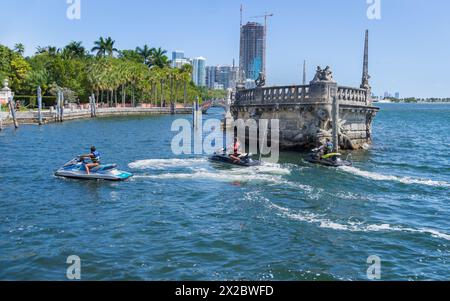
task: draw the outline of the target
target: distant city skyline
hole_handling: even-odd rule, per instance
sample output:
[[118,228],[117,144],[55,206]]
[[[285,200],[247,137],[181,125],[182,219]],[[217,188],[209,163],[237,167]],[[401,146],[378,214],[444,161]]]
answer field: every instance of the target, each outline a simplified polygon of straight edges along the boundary
[[335,77],[341,84],[359,86],[363,53],[364,31],[370,29],[369,72],[374,93],[381,96],[384,91],[400,91],[402,97],[450,97],[450,88],[447,77],[438,74],[450,69],[450,19],[447,15],[450,10],[450,2],[442,0],[436,0],[432,2],[399,0],[381,2],[381,20],[370,20],[367,16],[368,5],[365,0],[353,0],[339,2],[328,0],[306,1],[287,0],[282,2],[262,2],[257,0],[199,1],[188,1],[175,0],[168,3],[139,0],[132,0],[126,3],[105,0],[91,1],[81,0],[81,20],[69,20],[66,16],[67,4],[65,0],[20,0],[12,1],[0,0],[2,25],[0,43],[12,48],[16,42],[26,45],[26,55],[33,54],[37,46],[54,45],[61,48],[73,40],[82,42],[88,50],[100,36],[112,36],[118,49],[131,49],[146,44],[167,49],[169,58],[172,51],[183,49],[188,57],[206,57],[209,65],[231,64],[232,59],[239,60],[239,9],[242,1],[244,8],[244,22],[261,21],[253,17],[269,11],[276,15],[269,20],[267,39],[267,84],[286,85],[302,82],[302,61],[307,60],[307,82],[313,78],[316,65],[331,66]]

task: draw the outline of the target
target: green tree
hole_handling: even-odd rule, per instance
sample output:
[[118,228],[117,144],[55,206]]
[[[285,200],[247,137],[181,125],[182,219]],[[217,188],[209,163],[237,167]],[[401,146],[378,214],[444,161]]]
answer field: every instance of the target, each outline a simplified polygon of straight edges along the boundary
[[73,41],[66,46],[65,46],[63,50],[62,49],[62,54],[64,57],[69,59],[74,58],[84,58],[86,55],[86,50],[81,41]]
[[14,51],[20,55],[23,56],[25,51],[25,47],[24,44],[20,43],[16,43],[14,47]]
[[105,38],[101,37],[100,36],[99,40],[94,42],[94,46],[91,51],[96,53],[97,56],[101,57],[108,56],[113,57],[114,53],[118,52],[118,49],[114,47],[115,43],[115,41],[110,37]]
[[123,50],[119,52],[119,58],[123,60],[124,61],[132,61],[136,62],[141,63],[143,59],[141,55],[134,50]]
[[149,45],[145,45],[141,48],[142,47],[137,47],[136,49],[136,53],[140,55],[143,61],[143,63],[149,66],[151,65],[152,57],[153,59],[153,54],[155,51],[155,49],[148,46]]
[[7,78],[10,80],[10,85],[13,90],[17,92],[24,90],[24,82],[26,78],[28,73],[31,69],[31,68],[27,61],[18,53],[13,51],[6,46],[0,45],[0,80]]
[[152,66],[155,66],[161,68],[169,67],[170,65],[170,61],[166,55],[167,51],[159,47],[159,48],[153,50],[153,52],[151,56],[151,60],[150,61]]
[[50,56],[54,56],[58,55],[61,51],[62,50],[54,46],[47,46],[43,47],[39,46],[37,48],[36,54],[41,54],[46,53],[50,55]]

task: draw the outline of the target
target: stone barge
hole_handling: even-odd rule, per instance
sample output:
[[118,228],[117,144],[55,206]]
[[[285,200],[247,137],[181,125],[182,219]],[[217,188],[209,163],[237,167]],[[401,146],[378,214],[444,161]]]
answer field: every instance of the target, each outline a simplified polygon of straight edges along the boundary
[[[373,106],[371,88],[369,84],[368,65],[368,35],[366,31],[366,39],[362,82],[360,88],[340,86],[334,81],[330,66],[323,69],[318,67],[314,78],[309,85],[302,85],[267,87],[263,87],[265,80],[261,77],[257,82],[258,87],[251,89],[238,89],[234,97],[234,101],[230,109],[233,118],[245,120],[252,119],[256,120],[263,119],[278,119],[280,128],[279,143],[281,149],[309,150],[324,142],[327,138],[339,141],[339,148],[346,150],[363,149],[368,147],[372,141],[372,122],[380,108]],[[336,125],[338,137],[333,136],[333,101],[337,101],[338,113]],[[246,136],[246,140],[253,139]]]

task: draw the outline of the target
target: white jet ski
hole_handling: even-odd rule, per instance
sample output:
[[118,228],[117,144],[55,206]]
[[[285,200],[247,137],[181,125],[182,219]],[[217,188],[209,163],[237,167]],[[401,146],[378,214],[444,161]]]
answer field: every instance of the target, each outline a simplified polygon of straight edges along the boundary
[[86,162],[78,157],[73,159],[68,162],[62,167],[55,172],[56,176],[69,178],[91,180],[98,180],[119,181],[123,181],[131,178],[133,174],[126,172],[118,170],[116,164],[101,165],[91,169],[89,174],[87,174],[85,166]]

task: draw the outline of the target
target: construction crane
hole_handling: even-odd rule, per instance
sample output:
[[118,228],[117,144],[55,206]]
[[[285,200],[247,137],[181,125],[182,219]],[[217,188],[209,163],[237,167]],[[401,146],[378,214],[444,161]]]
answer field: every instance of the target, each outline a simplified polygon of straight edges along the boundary
[[264,32],[263,51],[263,64],[262,72],[265,77],[266,75],[266,69],[265,71],[266,65],[266,51],[267,45],[266,47],[267,39],[267,29],[268,19],[269,17],[273,17],[275,15],[272,13],[267,13],[267,12],[263,15],[251,17],[254,18],[264,18]]

